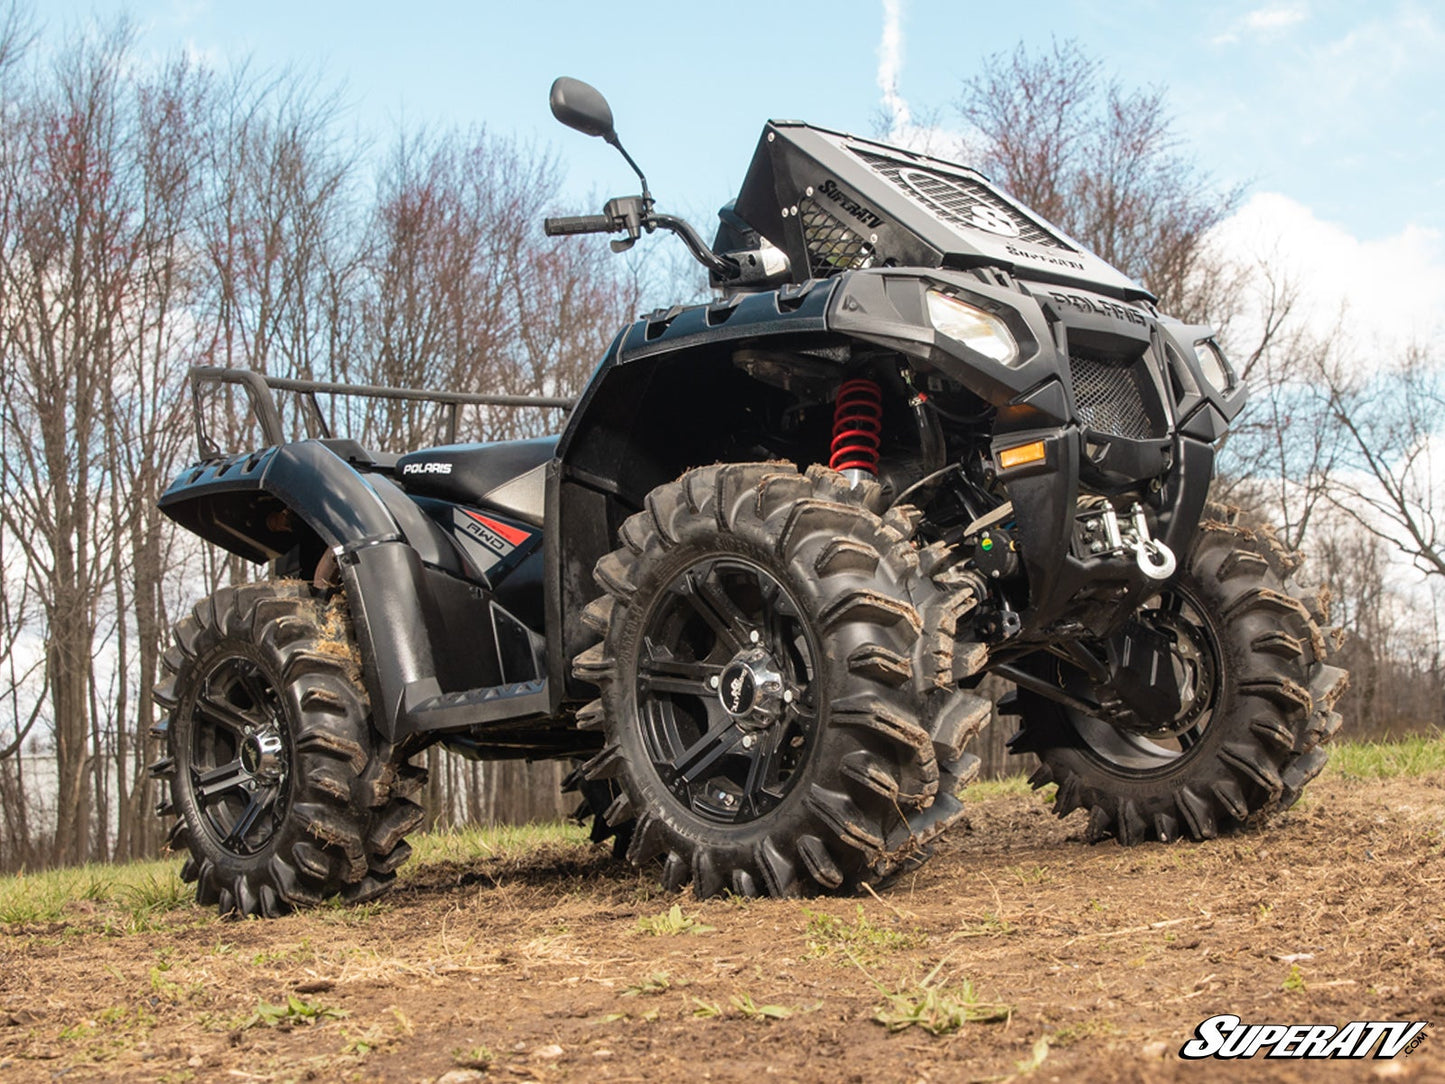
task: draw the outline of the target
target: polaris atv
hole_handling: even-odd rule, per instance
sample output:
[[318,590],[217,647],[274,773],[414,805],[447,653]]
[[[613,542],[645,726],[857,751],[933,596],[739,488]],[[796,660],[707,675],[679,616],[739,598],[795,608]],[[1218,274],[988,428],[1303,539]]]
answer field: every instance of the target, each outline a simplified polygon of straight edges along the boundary
[[[265,581],[217,591],[177,625],[160,687],[163,801],[199,900],[229,913],[272,915],[334,895],[359,901],[386,889],[422,816],[414,756],[435,742],[468,757],[570,758],[599,839],[614,833],[631,863],[658,861],[666,887],[750,896],[848,890],[916,863],[963,812],[957,794],[979,763],[966,747],[993,710],[977,686],[991,672],[1017,688],[997,709],[1020,720],[1010,748],[1039,757],[1032,785],[1056,784],[1055,811],[1086,810],[1090,840],[1207,839],[1289,805],[1322,766],[1345,674],[1333,666],[1320,605],[1290,583],[1298,560],[1267,534],[1204,517],[1216,447],[1246,396],[1209,330],[1159,314],[1149,293],[966,167],[800,122],[770,122],[710,247],[683,221],[655,212],[651,193],[610,200],[601,215],[547,220],[548,234],[615,233],[618,252],[658,229],[676,232],[710,272],[715,302],[654,312],[620,331],[558,437],[376,454],[326,433],[287,443],[270,391],[349,390],[231,370],[196,370],[196,394],[224,380],[245,386],[268,446],[222,455],[197,412],[203,458],[169,487],[160,506],[189,531],[269,570]],[[620,147],[606,101],[586,83],[558,79],[550,103],[561,122]],[[348,389],[453,403],[502,401],[458,392]]]

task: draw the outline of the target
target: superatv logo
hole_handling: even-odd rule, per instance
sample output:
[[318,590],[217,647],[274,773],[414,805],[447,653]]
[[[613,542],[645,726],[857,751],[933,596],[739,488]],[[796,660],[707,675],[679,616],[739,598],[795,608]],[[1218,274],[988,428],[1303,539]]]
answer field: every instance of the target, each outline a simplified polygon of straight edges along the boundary
[[1081,261],[1065,257],[1022,249],[1012,244],[1007,244],[1004,249],[1011,255],[1027,259],[1079,270],[1085,270],[1085,266]]
[[1354,1021],[1341,1026],[1321,1024],[1244,1024],[1237,1015],[1221,1014],[1202,1021],[1195,1029],[1195,1038],[1184,1044],[1179,1052],[1181,1058],[1193,1060],[1208,1058],[1228,1059],[1249,1058],[1262,1051],[1270,1058],[1293,1058],[1313,1060],[1340,1059],[1362,1059],[1373,1054],[1374,1059],[1391,1059],[1402,1053],[1407,1056],[1428,1037],[1424,1031],[1430,1025],[1425,1021]]
[[827,179],[818,187],[818,193],[830,199],[842,210],[861,223],[875,229],[882,224],[883,219],[863,205],[844,194],[832,179]]
[[405,464],[403,468],[403,475],[416,474],[451,474],[453,466],[450,462],[432,461],[434,462],[414,462]]

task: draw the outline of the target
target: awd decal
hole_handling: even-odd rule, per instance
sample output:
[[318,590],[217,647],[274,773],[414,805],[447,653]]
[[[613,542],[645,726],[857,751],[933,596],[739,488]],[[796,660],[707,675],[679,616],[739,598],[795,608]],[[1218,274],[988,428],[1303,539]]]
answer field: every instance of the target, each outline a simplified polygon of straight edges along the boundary
[[499,557],[504,557],[532,537],[532,533],[466,509],[460,509],[461,515],[458,522],[467,535],[479,542]]
[[861,223],[875,229],[884,222],[881,217],[860,203],[844,194],[832,179],[825,179],[818,189],[818,193],[830,199],[842,210]]

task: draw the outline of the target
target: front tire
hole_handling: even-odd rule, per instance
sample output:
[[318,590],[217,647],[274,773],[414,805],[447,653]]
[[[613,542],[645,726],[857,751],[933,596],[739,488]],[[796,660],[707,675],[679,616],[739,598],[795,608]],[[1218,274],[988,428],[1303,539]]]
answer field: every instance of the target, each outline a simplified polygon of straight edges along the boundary
[[400,761],[371,726],[368,698],[360,682],[349,618],[339,597],[325,604],[298,580],[224,588],[200,603],[176,627],[155,697],[167,713],[155,730],[165,754],[151,769],[165,790],[158,812],[178,815],[169,838],[171,848],[188,852],[181,878],[196,885],[197,901],[226,915],[276,916],[339,894],[349,901],[369,900],[385,891],[411,850],[403,838],[424,816],[414,799],[425,773]]
[[1035,787],[1057,783],[1054,810],[1060,818],[1082,807],[1090,815],[1085,835],[1091,843],[1111,836],[1127,846],[1144,840],[1207,839],[1257,821],[1293,804],[1328,759],[1322,746],[1341,724],[1334,706],[1348,679],[1344,671],[1327,663],[1331,651],[1318,602],[1291,588],[1288,580],[1299,560],[1265,534],[1213,520],[1202,525],[1186,570],[1150,604],[1153,624],[1168,630],[1175,643],[1175,665],[1188,668],[1185,683],[1198,683],[1177,720],[1161,720],[1157,733],[1147,733],[1141,719],[1120,726],[1021,689],[1016,703],[1024,724],[1010,744],[1014,752],[1035,751],[1043,764],[1030,780]]
[[626,857],[636,865],[661,856],[663,885],[675,890],[691,882],[697,895],[783,896],[844,889],[895,871],[963,814],[954,791],[977,761],[961,748],[988,716],[988,701],[956,688],[954,632],[973,596],[946,590],[924,573],[902,516],[882,516],[882,495],[876,484],[850,488],[838,473],[816,467],[801,476],[788,464],[733,464],[695,469],[650,493],[644,511],[630,518],[618,533],[624,545],[598,562],[595,578],[607,593],[589,607],[585,619],[606,637],[575,660],[575,675],[598,685],[602,696],[579,714],[579,725],[603,729],[606,747],[584,769],[592,780],[615,779],[621,791],[604,816],[613,825],[636,819]]

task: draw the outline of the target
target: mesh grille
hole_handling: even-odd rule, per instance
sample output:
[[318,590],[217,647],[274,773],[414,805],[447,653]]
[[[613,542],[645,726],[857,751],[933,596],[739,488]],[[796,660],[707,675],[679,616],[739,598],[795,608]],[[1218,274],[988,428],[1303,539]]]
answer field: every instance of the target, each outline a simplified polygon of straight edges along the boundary
[[1068,249],[1066,245],[1035,222],[1001,199],[987,187],[970,179],[927,170],[855,148],[849,148],[852,152],[896,186],[907,193],[944,221],[1019,239],[1040,246]]
[[1145,409],[1137,363],[1120,365],[1107,363],[1087,355],[1071,353],[1069,361],[1078,413],[1085,425],[1099,432],[1134,439],[1145,439],[1160,435]]
[[808,253],[811,277],[823,277],[843,271],[870,267],[873,261],[874,250],[871,244],[811,199],[802,199],[798,206]]

